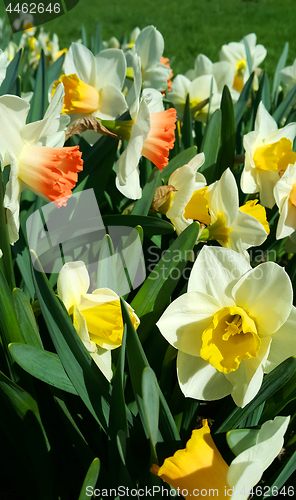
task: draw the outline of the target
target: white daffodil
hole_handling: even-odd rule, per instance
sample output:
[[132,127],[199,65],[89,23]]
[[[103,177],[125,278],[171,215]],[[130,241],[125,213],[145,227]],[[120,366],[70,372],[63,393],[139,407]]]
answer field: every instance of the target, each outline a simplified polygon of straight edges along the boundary
[[[123,328],[123,321],[119,296],[113,290],[106,288],[96,289],[92,293],[88,293],[90,282],[89,275],[84,263],[80,261],[65,264],[60,271],[57,282],[57,289],[58,295],[64,303],[69,314],[73,316],[73,324],[81,340],[95,362],[108,380],[110,381],[112,377],[111,360],[111,351],[122,344]],[[136,329],[140,323],[132,308],[127,304],[132,322]]]
[[244,136],[243,142],[245,150],[245,164],[241,179],[241,188],[244,193],[260,193],[260,201],[265,207],[272,208],[275,203],[273,188],[289,164],[294,164],[296,160],[296,153],[293,152],[293,141],[296,135],[296,123],[290,123],[282,128],[278,129],[276,122],[267,111],[262,101],[258,108],[255,124],[255,130]]
[[138,34],[136,33],[136,39],[131,50],[126,53],[128,66],[132,67],[132,61],[135,55],[140,57],[141,64],[142,80],[143,88],[152,88],[159,91],[165,91],[168,86],[168,81],[171,76],[171,69],[161,61],[164,49],[164,41],[160,32],[153,26],[147,26]]
[[210,434],[210,429],[206,420],[202,422],[203,428],[193,430],[192,435],[186,445],[186,449],[180,449],[171,457],[166,458],[162,466],[154,464],[151,471],[176,489],[186,499],[199,495],[205,498],[210,498],[211,494],[219,499],[247,500],[251,490],[260,480],[264,472],[272,463],[283,447],[285,433],[289,423],[290,417],[275,417],[274,421],[270,420],[265,422],[257,433],[256,442],[252,447],[246,448],[228,465],[219,452]]
[[[240,93],[250,74],[247,61],[247,57],[244,40],[247,42],[250,52],[252,69],[253,72],[262,63],[266,56],[267,52],[264,46],[260,44],[256,45],[257,38],[255,34],[253,33],[247,35],[239,42],[232,42],[226,45],[223,45],[220,52],[220,61],[227,61],[231,63],[235,74],[232,87]],[[257,88],[258,80],[259,79],[255,78],[255,88]]]
[[[164,214],[173,222],[178,235],[195,220],[208,227],[200,234],[200,240],[216,240],[223,246],[245,254],[248,259],[246,250],[252,246],[261,245],[265,240],[269,232],[269,228],[266,218],[265,210],[261,205],[256,205],[256,201],[251,201],[239,208],[238,189],[233,175],[229,168],[222,174],[221,179],[210,186],[206,187],[206,181],[203,175],[195,172],[204,163],[204,154],[199,154],[190,163],[176,170],[169,179],[167,190],[168,194],[163,203],[157,210]],[[165,190],[162,186],[159,190]]]
[[128,141],[128,145],[120,157],[116,164],[116,185],[119,191],[126,196],[132,199],[140,199],[142,190],[140,186],[138,164],[141,156],[147,158],[161,170],[168,164],[168,160],[169,150],[173,148],[175,140],[176,116],[176,110],[172,108],[165,110],[164,109],[161,93],[153,89],[144,89],[141,99],[139,99],[141,88],[141,75],[140,58],[134,55],[133,62],[134,83],[127,95],[131,120],[125,121],[112,121],[102,120],[102,124],[110,130]]
[[4,205],[7,210],[8,226],[11,244],[18,240],[20,198],[22,190],[29,189],[48,200],[55,202],[57,206],[65,205],[77,181],[77,173],[82,170],[83,163],[81,159],[81,153],[78,146],[72,147],[62,147],[65,140],[65,131],[70,118],[60,114],[63,104],[63,86],[60,85],[42,120],[28,124],[25,123],[31,105],[23,99],[10,95],[0,96],[0,157],[2,170],[6,165],[10,165],[10,174],[4,198]]
[[141,32],[141,31],[139,27],[135,27],[130,34],[128,43],[122,48],[125,50],[131,49],[134,45],[138,37]]
[[184,109],[188,93],[189,94],[191,114],[193,118],[197,121],[205,122],[207,118],[209,105],[208,104],[210,96],[211,86],[212,84],[212,94],[210,112],[212,113],[219,107],[221,99],[221,94],[219,94],[215,78],[209,74],[200,76],[191,81],[186,77],[182,75],[177,75],[173,81],[169,96],[170,101],[174,104],[178,114],[178,120],[183,121]]
[[184,75],[192,81],[193,80],[204,75],[210,75],[214,78],[217,85],[217,89],[218,93],[222,95],[223,89],[225,85],[229,88],[233,101],[236,102],[239,96],[239,94],[236,90],[232,88],[234,77],[234,72],[233,67],[230,62],[226,61],[222,61],[214,63],[206,56],[200,53],[195,60],[195,68],[189,71]]
[[276,238],[279,239],[289,236],[296,230],[296,163],[293,165],[289,165],[280,179],[276,184],[274,188],[274,195],[276,203],[279,209],[280,214],[277,227]]
[[91,115],[101,119],[113,120],[119,115],[123,114],[127,109],[127,105],[124,97],[121,91],[124,81],[126,73],[126,63],[124,55],[122,51],[118,49],[107,49],[99,52],[95,57],[88,48],[79,43],[72,43],[69,50],[66,55],[64,65],[65,74],[60,77],[59,81],[54,83],[53,92],[61,81],[65,88],[64,104],[62,113],[71,115],[72,120]]
[[180,387],[186,397],[203,400],[218,400],[230,394],[237,406],[244,407],[254,398],[261,387],[263,376],[287,358],[296,354],[296,310],[292,304],[293,294],[291,282],[283,268],[272,262],[262,263],[253,270],[243,255],[229,249],[205,246],[199,254],[193,266],[188,285],[188,291],[170,304],[156,325],[166,340],[178,350],[177,365],[177,374]]
[[281,70],[280,73],[281,80],[285,87],[286,92],[289,92],[296,84],[296,58],[293,63],[293,65],[287,67]]

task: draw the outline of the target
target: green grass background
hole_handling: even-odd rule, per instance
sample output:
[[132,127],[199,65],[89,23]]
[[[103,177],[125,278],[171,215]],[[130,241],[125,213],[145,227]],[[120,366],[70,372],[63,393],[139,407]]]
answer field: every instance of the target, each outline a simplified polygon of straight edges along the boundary
[[[200,53],[204,53],[214,61],[219,60],[219,51],[222,44],[240,40],[245,35],[251,32],[256,32],[258,43],[262,43],[267,48],[268,54],[263,66],[271,77],[274,72],[275,68],[286,41],[290,44],[288,63],[292,63],[296,57],[296,0],[161,0],[80,0],[79,4],[65,16],[44,24],[45,29],[58,34],[61,46],[69,46],[70,42],[78,39],[81,35],[81,24],[84,24],[89,35],[93,33],[97,22],[101,22],[103,39],[107,39],[113,36],[120,38],[127,36],[136,25],[142,28],[150,24],[155,25],[164,36],[165,44],[165,55],[171,59],[173,67],[175,73],[182,73],[193,66],[195,57]],[[45,4],[50,0],[42,0]]]

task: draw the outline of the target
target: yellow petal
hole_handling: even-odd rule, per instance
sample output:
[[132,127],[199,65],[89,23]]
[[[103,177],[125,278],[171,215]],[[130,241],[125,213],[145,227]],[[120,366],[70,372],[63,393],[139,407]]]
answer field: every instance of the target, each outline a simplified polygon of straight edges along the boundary
[[266,171],[278,172],[280,176],[286,169],[289,164],[294,164],[296,161],[296,153],[294,153],[292,148],[293,146],[291,141],[285,137],[274,143],[264,146],[257,148],[253,156],[253,158],[256,168]]
[[212,324],[202,333],[202,347],[200,351],[201,358],[208,362],[220,372],[229,373],[236,370],[243,359],[256,358],[261,345],[261,341],[258,335],[255,323],[241,307],[234,306],[232,307],[224,307],[215,313]]
[[98,91],[93,87],[80,80],[76,74],[70,75],[62,75],[59,80],[54,83],[52,93],[53,96],[57,87],[61,83],[63,83],[65,92],[64,101],[64,105],[62,111],[63,114],[81,113],[86,114],[91,114],[96,111],[99,107],[100,96]]
[[262,205],[258,204],[258,200],[248,200],[243,206],[239,207],[240,211],[249,215],[253,217],[261,223],[268,235],[270,232],[269,224],[266,217],[266,211],[264,207]]
[[195,191],[194,192],[185,208],[184,214],[183,214],[186,219],[190,219],[197,220],[201,223],[206,224],[204,225],[209,225],[211,221],[211,217],[209,213],[209,209],[208,202],[206,195],[209,186],[203,188]]
[[[203,428],[193,431],[190,439],[187,443],[185,449],[179,450],[171,457],[166,459],[161,467],[154,465],[150,470],[176,489],[180,488],[180,492],[186,499],[196,496],[197,488],[199,491],[199,495],[205,498],[215,497],[222,498],[226,500],[230,498],[225,492],[225,486],[227,489],[227,482],[226,478],[229,467],[222,457],[211,437],[209,428],[206,420],[203,420]],[[218,489],[218,494],[212,491]]]

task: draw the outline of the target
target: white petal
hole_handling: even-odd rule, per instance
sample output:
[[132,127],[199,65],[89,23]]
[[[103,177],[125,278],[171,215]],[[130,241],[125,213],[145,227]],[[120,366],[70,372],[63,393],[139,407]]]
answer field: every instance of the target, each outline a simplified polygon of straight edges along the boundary
[[152,67],[143,71],[143,88],[152,88],[157,90],[162,91],[166,90],[168,85],[167,81],[169,78],[171,73],[171,69],[167,66],[159,62]]
[[127,104],[124,96],[121,91],[117,89],[114,85],[110,84],[103,87],[100,91],[100,97],[99,106],[98,110],[94,113],[96,117],[107,120],[113,120],[119,115],[123,114],[127,109]]
[[70,116],[62,115],[61,113],[63,105],[64,89],[63,84],[60,84],[57,89],[51,101],[43,119],[26,125],[22,129],[21,134],[23,141],[27,144],[34,144],[38,145],[49,146],[49,138],[51,139],[50,143],[50,147],[58,147],[63,146],[65,139],[65,132],[66,128],[70,122]]
[[142,190],[140,186],[139,171],[137,167],[126,179],[124,184],[120,184],[119,178],[117,175],[116,180],[116,186],[119,191],[125,196],[133,200],[140,199],[142,194]]
[[244,275],[233,287],[233,295],[238,306],[242,307],[256,323],[259,335],[270,335],[278,330],[284,323],[287,319],[291,311],[293,292],[291,283],[289,277],[282,267],[272,262],[268,262],[261,264]]
[[293,305],[290,314],[287,320],[281,328],[272,335],[272,341],[270,351],[265,368],[265,372],[268,373],[290,356],[296,356],[296,310]]
[[277,172],[267,171],[256,169],[257,178],[257,182],[259,186],[260,196],[260,201],[262,205],[268,208],[272,208],[274,206],[275,202],[273,191],[276,184],[279,178],[278,174]]
[[66,55],[64,65],[65,74],[69,75],[71,74],[75,74],[84,82],[94,87],[95,87],[96,83],[96,63],[95,58],[91,51],[81,43],[76,43],[71,43],[69,50]]
[[279,129],[275,121],[266,109],[262,101],[261,101],[258,107],[255,123],[255,131],[260,131],[260,133],[263,139],[273,132]]
[[220,308],[219,302],[213,298],[197,292],[192,292],[184,294],[171,303],[165,311],[157,323],[157,326],[167,341],[177,349],[188,354],[199,357],[202,344],[201,337],[204,330],[210,326],[214,315]]
[[271,337],[266,337],[262,339],[262,344],[257,357],[244,360],[241,362],[238,369],[226,375],[226,377],[233,387],[231,393],[232,398],[237,406],[242,407],[246,406],[256,395],[261,387],[264,373],[264,365],[268,355],[271,341]]
[[209,187],[207,195],[209,200],[209,206],[211,214],[213,218],[213,222],[215,222],[220,214],[224,214],[226,222],[226,226],[230,227],[232,223],[236,218],[238,213],[238,208],[239,202],[237,185],[234,176],[228,167],[222,175],[220,180],[215,182],[211,187]]
[[258,483],[263,473],[271,464],[276,457],[280,452],[283,446],[284,440],[284,435],[287,429],[289,423],[290,417],[281,417],[275,417],[274,421],[268,421],[263,424],[257,436],[257,443],[240,454],[233,460],[228,470],[227,479],[228,484],[235,487],[234,495],[232,496],[232,500],[237,500],[240,498],[246,499],[248,495],[241,496],[240,493],[245,486],[245,493]]
[[130,89],[127,94],[126,99],[127,104],[132,120],[136,120],[139,108],[140,102],[139,100],[142,86],[141,66],[141,62],[140,57],[130,51],[131,57],[131,63],[133,68],[134,78],[133,83]]
[[154,65],[159,62],[164,50],[164,41],[162,36],[160,32],[153,26],[146,26],[141,32],[137,38],[135,44],[135,49],[137,53],[141,59],[141,65],[144,70]]
[[22,149],[24,144],[21,138],[20,132],[26,123],[27,116],[30,106],[26,101],[16,96],[8,95],[0,96],[0,113],[1,117],[0,128],[0,153],[4,160],[4,166],[9,163],[9,158],[5,156],[6,151],[18,156]]
[[232,232],[230,233],[230,237],[234,231],[238,233],[243,243],[247,244],[246,248],[249,248],[251,246],[259,246],[265,241],[267,237],[267,233],[264,228],[262,224],[256,219],[250,215],[242,212],[239,209],[237,217],[232,225]]
[[67,310],[68,310],[75,304],[79,305],[81,300],[81,296],[87,292],[90,284],[90,280],[89,275],[84,262],[80,261],[66,263],[62,268],[59,274],[57,282],[57,289],[58,295],[64,303]]
[[[13,154],[8,155],[10,166],[10,172],[9,179],[7,183],[3,203],[4,206],[7,210],[7,223],[8,227],[9,239],[11,244],[15,243],[19,238],[19,228],[20,224],[19,220],[20,204],[20,200],[22,188],[22,183],[18,177],[19,169],[18,161]],[[3,164],[2,157],[1,159],[1,164]]]
[[111,358],[111,351],[106,349],[101,348],[100,346],[96,346],[96,350],[95,352],[91,352],[90,354],[92,358],[106,378],[110,383],[111,380],[113,375],[111,363],[112,359]]
[[103,50],[97,54],[95,58],[96,64],[96,83],[95,88],[99,90],[106,86],[110,84],[114,85],[117,89],[121,90],[123,86],[126,73],[126,60],[123,51],[119,49],[115,48]]
[[183,353],[179,351],[177,359],[177,374],[180,387],[185,397],[190,397],[195,399],[211,401],[223,398],[231,393],[231,384],[226,378],[224,374],[219,372],[206,361],[200,358]]
[[[169,184],[175,187],[177,191],[174,197],[170,208],[167,212],[167,217],[171,219],[183,216],[185,208],[191,197],[193,193],[196,188],[196,174],[192,167],[188,165],[184,165],[184,166],[178,169],[171,175],[169,180]],[[206,185],[206,181],[204,177],[199,174],[198,178],[200,181],[200,189]]]
[[200,252],[193,266],[189,280],[188,287],[188,292],[194,291],[198,291],[216,298],[222,307],[231,306],[235,305],[232,293],[233,284],[244,274],[251,269],[249,264],[243,256],[229,249],[217,247],[210,247],[204,246]]
[[148,107],[150,113],[155,113],[164,111],[163,100],[162,94],[157,90],[156,91],[153,87],[148,89],[144,89],[142,95]]

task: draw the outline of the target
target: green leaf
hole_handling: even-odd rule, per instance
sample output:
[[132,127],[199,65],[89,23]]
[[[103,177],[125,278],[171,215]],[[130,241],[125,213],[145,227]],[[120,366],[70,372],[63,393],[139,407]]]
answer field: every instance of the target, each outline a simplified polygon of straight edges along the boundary
[[224,86],[221,102],[222,123],[221,124],[221,144],[218,156],[215,172],[215,176],[214,180],[218,180],[226,169],[228,168],[232,169],[234,163],[235,149],[235,123],[233,103],[231,95],[229,90],[227,86]]
[[9,350],[14,361],[22,368],[33,376],[52,386],[70,393],[77,395],[77,392],[70,381],[57,354],[24,344],[16,343],[9,344]]
[[109,416],[109,407],[110,399],[108,382],[95,363],[81,341],[71,322],[69,315],[62,304],[55,295],[49,284],[47,279],[37,259],[35,260],[33,271],[33,278],[38,299],[43,316],[59,357],[68,376],[82,400],[98,423],[107,431]]
[[210,184],[214,181],[215,175],[215,170],[218,154],[220,148],[221,132],[221,112],[218,108],[213,114],[206,128],[206,129],[201,147],[201,152],[205,153],[205,161],[203,165],[199,168],[199,172],[203,173],[207,180],[208,184]]
[[92,462],[85,477],[79,496],[78,500],[88,500],[90,497],[90,493],[92,492],[96,485],[98,478],[100,470],[100,462],[99,458],[95,458]]
[[[149,368],[149,364],[131,320],[128,309],[124,301],[121,298],[121,304],[124,324],[127,326],[127,336],[126,345],[129,368],[133,390],[144,427],[148,435],[148,428],[146,422],[146,418],[143,405],[142,392],[142,373],[145,368]],[[175,447],[177,442],[180,440],[179,434],[175,423],[167,403],[159,387],[158,387],[160,402],[159,426],[163,439],[167,446]]]
[[0,95],[11,94],[12,92],[12,87],[14,86],[18,76],[18,70],[23,51],[22,49],[17,52],[17,53],[14,58],[9,64],[6,70],[6,75],[0,87]]
[[30,103],[30,108],[27,120],[27,123],[34,122],[43,119],[45,113],[48,106],[48,91],[47,80],[46,63],[45,56],[43,50],[41,50],[40,58],[36,73],[36,77],[35,81],[34,92],[32,99]]
[[250,130],[254,130],[254,128],[256,117],[258,107],[261,101],[262,101],[264,105],[268,112],[270,109],[271,104],[270,101],[270,94],[268,78],[264,71],[262,72],[261,78],[258,90],[256,96],[255,101],[253,104],[252,110]]
[[102,50],[101,31],[101,23],[97,23],[95,32],[94,47],[94,55],[96,55]]
[[156,168],[154,168],[145,185],[143,189],[141,198],[137,200],[131,213],[133,215],[140,215],[144,216],[148,215],[153,199],[155,192],[157,187],[161,185],[161,172]]
[[193,146],[183,151],[173,158],[164,169],[163,169],[161,173],[161,177],[164,183],[168,182],[169,178],[174,171],[179,168],[186,164],[188,164],[191,159],[197,154],[197,150],[196,146]]
[[14,310],[12,300],[12,293],[8,286],[6,281],[1,271],[0,272],[0,328],[5,340],[6,344],[13,342],[19,342],[23,343],[24,341],[23,337],[20,330],[16,316]]
[[59,80],[61,73],[65,57],[65,53],[63,53],[49,68],[47,72],[47,76],[48,86],[49,86],[54,82],[58,80]]
[[44,430],[42,424],[37,404],[31,395],[15,384],[3,374],[0,371],[0,390],[1,412],[0,425],[10,441],[15,450],[16,454],[20,454],[26,465],[28,460],[30,464],[28,468],[32,470],[32,488],[37,489],[36,496],[33,493],[32,496],[41,500],[51,500],[53,497],[53,486],[54,482],[52,476],[48,453],[50,447]]
[[[0,249],[1,249],[3,254],[0,260],[0,266],[8,284],[11,289],[15,286],[15,280],[11,252],[11,247],[9,239],[8,228],[6,216],[6,210],[3,205],[4,193],[4,189],[2,171],[2,164],[0,164]],[[0,157],[0,163],[2,162]]]
[[15,288],[12,293],[12,297],[13,305],[18,323],[21,332],[26,344],[36,348],[43,349],[43,345],[40,336],[38,328],[32,308],[26,296],[22,290]]
[[279,91],[280,79],[281,79],[280,75],[280,71],[285,67],[288,54],[289,47],[289,43],[287,42],[284,47],[283,51],[277,64],[276,70],[274,76],[272,92],[272,99],[273,103],[276,103]]
[[234,106],[235,120],[235,125],[236,127],[243,116],[245,110],[249,99],[250,90],[251,90],[253,86],[254,72],[250,74],[250,76],[243,88],[243,89],[238,100],[235,104]]
[[214,432],[219,433],[226,432],[235,428],[239,425],[241,421],[247,417],[251,412],[279,390],[279,389],[287,384],[296,371],[296,358],[290,357],[278,366],[271,372],[264,377],[262,385],[258,393],[250,403],[243,408],[235,408],[225,419],[223,423],[219,425],[220,418],[216,418],[214,428],[218,427]]
[[190,97],[188,93],[187,95],[185,105],[183,118],[182,135],[182,142],[184,146],[184,149],[187,149],[193,146],[194,142],[193,140],[192,129],[192,118],[190,106]]
[[282,409],[288,404],[296,398],[296,373],[291,379],[270,398],[266,402],[265,409],[261,419],[262,423],[268,420],[272,419],[279,414]]
[[272,115],[275,121],[279,124],[289,109],[290,105],[292,107],[295,95],[296,95],[296,84],[287,94],[286,96],[280,104],[276,109]]
[[113,226],[123,226],[132,227],[141,226],[144,230],[145,236],[149,237],[158,234],[169,234],[174,232],[174,228],[172,224],[158,217],[145,216],[133,215],[106,215],[102,217],[104,223],[106,227]]
[[150,367],[146,367],[143,371],[142,376],[142,388],[143,404],[143,408],[145,415],[153,456],[156,459],[157,456],[155,447],[158,440],[158,433],[159,411],[159,389],[156,377],[154,371]]
[[187,228],[180,235],[173,243],[162,257],[146,280],[131,303],[137,314],[141,319],[141,323],[138,330],[142,341],[147,338],[151,329],[160,316],[168,302],[168,301],[180,278],[188,260],[192,254],[192,250],[196,242],[199,230],[199,224],[195,222]]
[[26,286],[28,289],[31,299],[34,301],[35,291],[32,278],[31,269],[31,260],[29,252],[28,245],[25,239],[22,227],[20,227],[19,232],[19,239],[12,247],[12,251],[18,267]]

